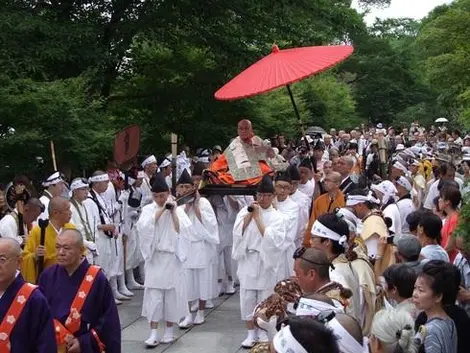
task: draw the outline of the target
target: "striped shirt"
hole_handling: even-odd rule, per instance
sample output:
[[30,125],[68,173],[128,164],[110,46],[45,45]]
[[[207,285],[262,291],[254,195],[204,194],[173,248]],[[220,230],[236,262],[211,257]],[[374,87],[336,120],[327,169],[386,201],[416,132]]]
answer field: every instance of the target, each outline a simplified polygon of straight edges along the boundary
[[455,325],[452,319],[448,318],[444,319],[438,318],[433,318],[425,324],[426,332],[424,343],[424,348],[426,353],[457,353],[457,333]]

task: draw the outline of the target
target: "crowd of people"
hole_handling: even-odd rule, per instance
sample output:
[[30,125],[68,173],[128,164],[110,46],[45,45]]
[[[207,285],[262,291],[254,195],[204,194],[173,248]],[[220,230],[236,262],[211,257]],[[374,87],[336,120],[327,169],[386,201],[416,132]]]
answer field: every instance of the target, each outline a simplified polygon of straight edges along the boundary
[[[239,286],[241,320],[245,322],[247,335],[241,346],[254,352],[306,353],[410,352],[443,353],[470,352],[470,340],[464,333],[470,322],[470,241],[457,231],[470,173],[470,136],[461,137],[458,131],[449,132],[443,127],[426,129],[416,124],[399,132],[380,125],[305,136],[295,144],[280,136],[265,141],[254,135],[250,121],[243,120],[238,123],[238,135],[225,150],[219,146],[197,150],[193,158],[186,148],[176,157],[176,168],[172,170],[172,155],[144,157],[139,166],[123,172],[114,167],[96,171],[88,178],[74,178],[68,184],[60,172],[51,173],[43,182],[44,191],[40,199],[31,195],[22,206],[5,213],[0,220],[0,352],[5,347],[15,352],[120,352],[120,329],[116,305],[133,298],[135,290],[144,290],[142,314],[149,322],[149,338],[143,343],[150,348],[175,341],[175,326],[182,330],[205,323],[205,309],[213,307],[213,300],[223,294],[234,294]],[[256,195],[212,194],[204,198],[198,190],[208,174],[211,182],[246,187]],[[31,340],[23,340],[26,331]]]

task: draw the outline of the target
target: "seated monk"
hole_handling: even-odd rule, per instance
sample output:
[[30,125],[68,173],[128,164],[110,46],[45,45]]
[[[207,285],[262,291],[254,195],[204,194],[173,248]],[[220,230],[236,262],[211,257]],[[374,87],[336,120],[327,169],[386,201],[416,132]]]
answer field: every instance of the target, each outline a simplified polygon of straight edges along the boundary
[[264,146],[262,139],[254,135],[251,122],[243,118],[238,124],[238,135],[230,144],[221,156],[216,159],[208,169],[216,174],[220,183],[226,184],[254,185],[259,183],[264,175],[274,172],[267,164],[267,159],[273,157],[273,150],[268,146]]

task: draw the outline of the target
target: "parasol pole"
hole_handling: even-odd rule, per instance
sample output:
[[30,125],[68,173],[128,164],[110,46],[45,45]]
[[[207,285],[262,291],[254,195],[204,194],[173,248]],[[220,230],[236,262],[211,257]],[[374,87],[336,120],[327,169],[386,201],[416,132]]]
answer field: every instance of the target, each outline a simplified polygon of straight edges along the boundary
[[50,140],[50,146],[52,159],[54,171],[57,171],[57,165],[56,160],[55,149],[53,140]]
[[177,181],[176,177],[176,169],[177,151],[177,147],[178,135],[173,133],[171,133],[171,143],[172,163],[172,188],[173,194],[176,194],[176,185]]
[[310,147],[308,142],[306,138],[305,129],[304,131],[302,120],[297,107],[290,85],[286,85],[287,90],[289,94],[292,105],[293,105],[294,111],[296,115],[300,125],[301,132],[303,139],[308,151],[310,151]]

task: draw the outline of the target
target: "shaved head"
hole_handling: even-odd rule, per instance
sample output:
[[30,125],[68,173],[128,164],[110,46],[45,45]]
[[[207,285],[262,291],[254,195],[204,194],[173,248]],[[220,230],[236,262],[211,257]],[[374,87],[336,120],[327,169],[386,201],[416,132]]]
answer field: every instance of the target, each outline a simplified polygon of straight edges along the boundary
[[54,211],[59,212],[69,207],[70,202],[66,199],[62,197],[55,197],[50,200],[48,207],[48,212],[50,216]]
[[74,239],[74,243],[78,246],[80,247],[84,247],[84,244],[83,237],[80,231],[79,230],[70,228],[66,228],[60,233],[59,237],[70,237]]
[[306,272],[310,270],[315,270],[318,274],[320,278],[324,279],[329,278],[329,273],[330,263],[328,260],[327,254],[322,250],[315,248],[307,248],[300,258],[300,267]]
[[251,128],[252,128],[252,124],[250,120],[246,119],[243,119],[239,121],[238,124],[239,128],[241,126],[245,126]]
[[342,178],[340,173],[336,172],[335,173],[334,171],[330,173],[328,177],[332,179],[331,180],[335,182],[336,183],[341,183]]
[[238,126],[237,129],[238,135],[243,141],[247,142],[253,138],[254,136],[251,121],[247,120],[248,119],[243,119],[238,122]]
[[12,238],[8,238],[4,237],[5,238],[0,238],[0,253],[7,255],[20,256],[22,252],[20,245],[18,241]]

